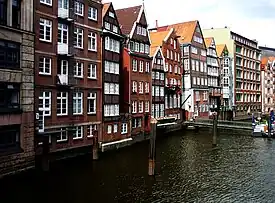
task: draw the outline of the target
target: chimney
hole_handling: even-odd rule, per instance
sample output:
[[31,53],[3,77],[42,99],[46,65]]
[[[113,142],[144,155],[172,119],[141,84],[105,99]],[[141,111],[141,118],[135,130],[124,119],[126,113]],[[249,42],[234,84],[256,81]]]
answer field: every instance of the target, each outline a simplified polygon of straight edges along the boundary
[[155,24],[156,29],[158,29],[158,19],[157,21],[156,19]]

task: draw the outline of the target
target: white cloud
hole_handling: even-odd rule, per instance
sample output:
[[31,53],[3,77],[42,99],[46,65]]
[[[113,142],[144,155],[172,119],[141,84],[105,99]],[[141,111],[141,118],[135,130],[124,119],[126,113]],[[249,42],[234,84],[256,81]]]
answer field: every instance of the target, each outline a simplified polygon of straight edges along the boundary
[[[170,24],[192,20],[199,20],[202,28],[218,27],[222,27],[226,26],[231,27],[233,31],[246,37],[252,39],[256,39],[259,43],[259,45],[266,45],[271,47],[275,47],[275,39],[274,35],[275,31],[275,18],[272,17],[275,6],[275,0],[260,0],[256,1],[248,0],[221,0],[223,1],[215,0],[170,0],[168,4],[166,0],[145,0],[145,5],[149,26],[151,27],[155,25],[155,20],[158,20],[159,25],[163,25]],[[121,0],[112,0],[115,9],[138,5],[142,4],[142,0],[133,0],[129,1]]]

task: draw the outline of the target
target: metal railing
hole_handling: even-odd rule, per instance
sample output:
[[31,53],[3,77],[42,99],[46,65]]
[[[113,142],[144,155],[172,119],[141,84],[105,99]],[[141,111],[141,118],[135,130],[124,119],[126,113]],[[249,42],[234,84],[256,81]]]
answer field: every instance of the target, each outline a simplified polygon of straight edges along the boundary
[[[252,130],[252,124],[249,122],[232,121],[228,121],[218,120],[218,126],[221,127],[225,127],[242,128],[251,128]],[[204,119],[206,120],[189,121],[184,122],[187,124],[198,125],[203,125],[208,126],[213,125],[213,120],[211,119]]]

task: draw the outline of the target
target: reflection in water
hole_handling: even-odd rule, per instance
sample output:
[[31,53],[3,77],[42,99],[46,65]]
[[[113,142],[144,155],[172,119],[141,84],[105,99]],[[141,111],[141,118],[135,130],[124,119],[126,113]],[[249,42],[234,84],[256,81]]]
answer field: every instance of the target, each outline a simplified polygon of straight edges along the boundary
[[275,186],[275,144],[273,140],[221,133],[217,149],[212,147],[212,138],[208,131],[196,133],[190,132],[178,132],[157,141],[157,151],[156,176],[152,178],[147,176],[148,158],[148,143],[143,143],[114,152],[103,154],[98,162],[94,162],[87,156],[56,164],[51,172],[43,175],[33,171],[13,178],[0,181],[1,202],[5,203],[10,202],[52,202],[80,203],[103,202],[196,202],[202,203],[209,202],[275,202],[275,194],[272,190]]

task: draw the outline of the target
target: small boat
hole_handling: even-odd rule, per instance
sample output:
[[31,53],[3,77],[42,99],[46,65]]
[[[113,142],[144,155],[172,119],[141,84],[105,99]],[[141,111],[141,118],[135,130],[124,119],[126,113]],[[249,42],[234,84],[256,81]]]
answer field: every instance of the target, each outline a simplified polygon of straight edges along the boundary
[[253,130],[252,135],[254,137],[269,137],[269,130],[271,131],[270,133],[270,137],[273,137],[274,131],[274,126],[275,128],[274,122],[270,121],[271,123],[270,129],[268,129],[268,121],[260,117],[257,119],[256,120],[253,116],[252,121],[252,126]]

